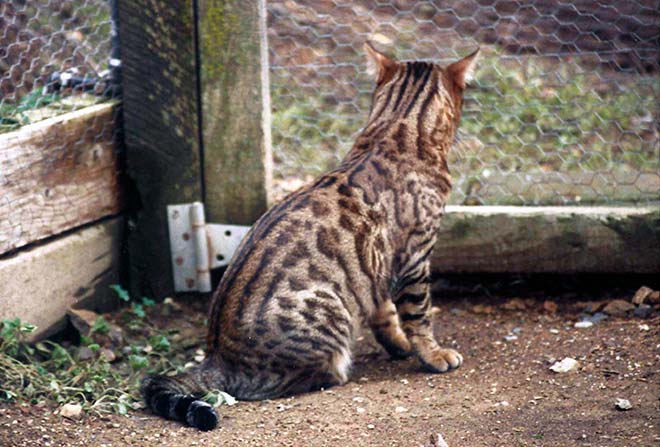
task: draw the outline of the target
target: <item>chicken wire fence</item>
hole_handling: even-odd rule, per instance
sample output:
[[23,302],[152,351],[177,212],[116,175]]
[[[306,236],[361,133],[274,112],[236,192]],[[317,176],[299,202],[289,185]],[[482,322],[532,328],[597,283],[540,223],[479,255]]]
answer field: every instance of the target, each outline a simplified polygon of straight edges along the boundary
[[67,112],[79,109],[118,95],[119,82],[117,78],[118,50],[117,36],[113,32],[112,9],[113,0],[2,0],[0,4],[0,132],[6,132]]
[[541,205],[649,203],[660,199],[659,79],[660,45],[660,4],[655,0],[615,0],[610,2],[543,0],[528,2],[509,0],[456,0],[434,1],[389,0],[272,0],[267,3],[273,121],[273,143],[276,197],[309,182],[315,175],[336,166],[350,148],[360,127],[366,123],[373,83],[367,74],[362,44],[367,40],[399,59],[423,59],[445,64],[482,47],[475,81],[468,91],[458,141],[450,161],[454,183],[451,204]]

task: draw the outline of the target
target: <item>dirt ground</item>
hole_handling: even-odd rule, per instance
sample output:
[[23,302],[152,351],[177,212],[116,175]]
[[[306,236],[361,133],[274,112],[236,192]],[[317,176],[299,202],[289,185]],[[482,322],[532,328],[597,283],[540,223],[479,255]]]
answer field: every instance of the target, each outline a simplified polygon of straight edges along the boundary
[[[505,446],[660,446],[660,318],[657,308],[649,318],[610,317],[587,328],[574,327],[584,309],[618,297],[630,300],[630,290],[551,294],[535,291],[524,294],[494,294],[486,288],[474,286],[469,294],[458,293],[456,288],[438,294],[435,333],[442,344],[459,350],[466,357],[462,368],[447,374],[433,375],[423,372],[415,359],[393,362],[367,337],[360,341],[351,381],[344,386],[285,399],[259,402],[244,402],[220,408],[222,426],[211,432],[203,433],[140,411],[125,416],[88,416],[80,421],[70,421],[53,414],[53,409],[14,405],[0,407],[0,446],[244,446],[425,446],[431,434],[440,433],[450,447]],[[580,362],[576,371],[555,374],[548,367],[567,356]],[[615,408],[616,398],[628,399],[633,407],[625,412]]]

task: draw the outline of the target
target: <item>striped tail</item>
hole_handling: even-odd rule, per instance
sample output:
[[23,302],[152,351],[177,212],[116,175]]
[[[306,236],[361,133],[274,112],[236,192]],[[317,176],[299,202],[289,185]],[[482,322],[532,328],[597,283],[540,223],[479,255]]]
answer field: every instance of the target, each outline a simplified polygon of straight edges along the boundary
[[218,371],[210,371],[203,365],[173,377],[158,375],[146,377],[141,381],[141,393],[148,407],[157,415],[170,419],[182,422],[203,431],[213,430],[218,424],[219,417],[214,407],[200,399],[209,389],[223,389],[222,374]]

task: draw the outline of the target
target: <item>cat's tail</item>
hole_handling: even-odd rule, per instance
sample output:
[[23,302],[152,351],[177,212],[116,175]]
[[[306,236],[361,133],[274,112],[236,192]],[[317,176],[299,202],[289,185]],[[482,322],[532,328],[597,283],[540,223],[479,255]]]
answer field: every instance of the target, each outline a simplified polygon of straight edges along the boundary
[[214,407],[201,399],[207,392],[214,389],[224,390],[224,375],[221,369],[212,366],[205,362],[176,376],[155,375],[146,377],[142,380],[140,389],[147,406],[156,414],[166,418],[183,422],[202,431],[211,430],[217,426],[219,417]]

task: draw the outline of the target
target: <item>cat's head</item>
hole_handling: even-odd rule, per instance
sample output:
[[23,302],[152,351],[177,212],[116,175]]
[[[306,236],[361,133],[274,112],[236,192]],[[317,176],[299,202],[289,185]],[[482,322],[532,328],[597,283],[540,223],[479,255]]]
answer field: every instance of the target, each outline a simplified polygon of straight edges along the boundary
[[441,127],[453,134],[460,119],[460,113],[463,102],[463,94],[467,85],[472,78],[479,49],[467,56],[445,67],[428,62],[416,61],[397,61],[379,52],[367,41],[365,48],[369,64],[377,85],[374,93],[370,121],[391,118],[433,122],[434,127]]

